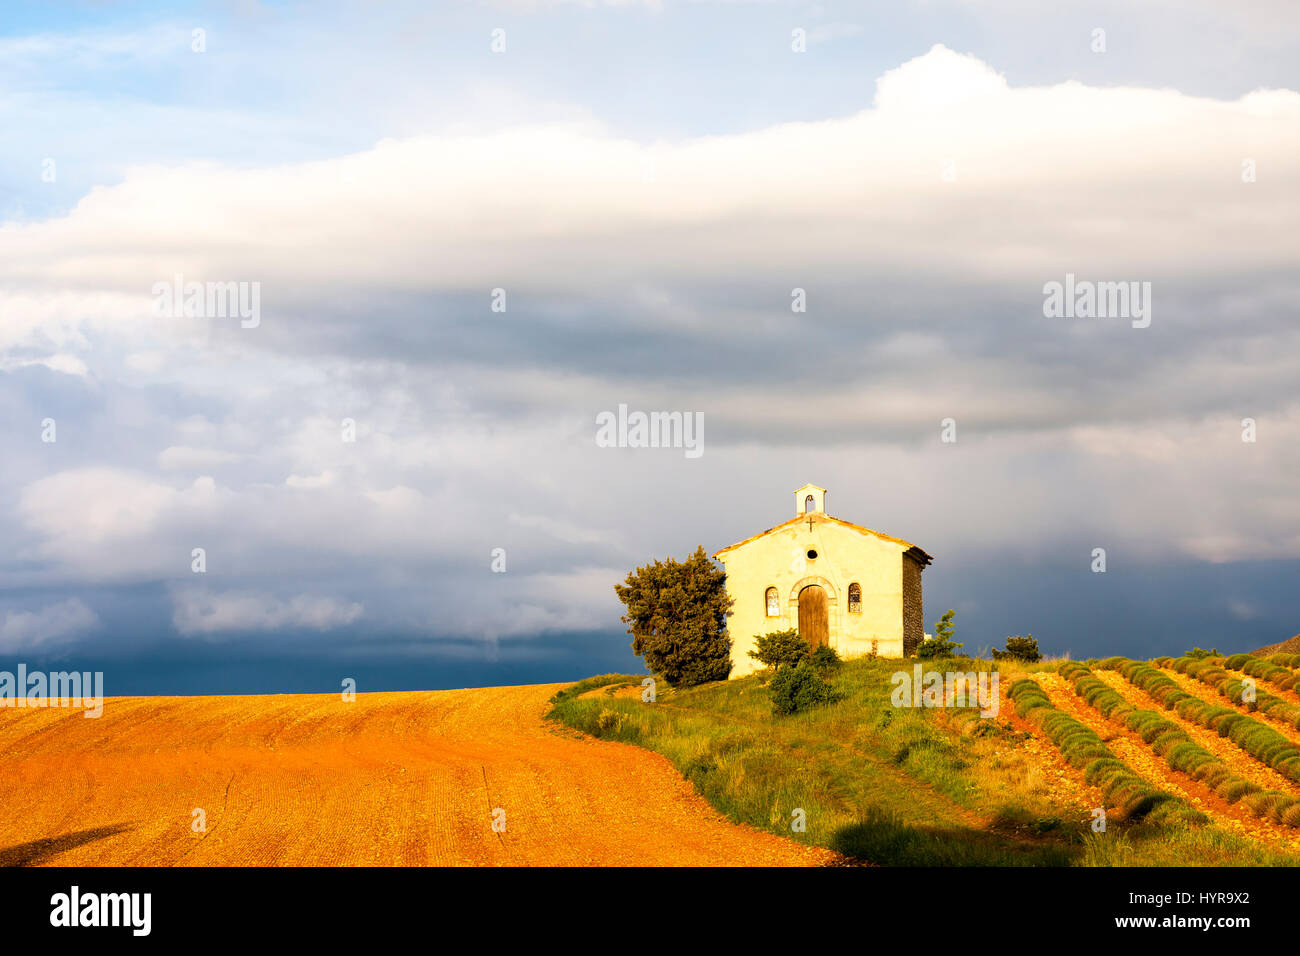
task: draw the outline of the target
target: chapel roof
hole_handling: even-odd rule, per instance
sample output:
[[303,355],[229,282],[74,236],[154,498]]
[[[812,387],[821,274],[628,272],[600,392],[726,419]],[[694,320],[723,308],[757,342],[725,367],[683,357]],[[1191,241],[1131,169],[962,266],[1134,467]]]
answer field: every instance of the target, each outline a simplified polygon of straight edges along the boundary
[[933,558],[926,551],[906,540],[892,536],[819,512],[815,513],[798,515],[780,524],[713,553],[714,558],[744,546],[765,536],[794,524],[809,520],[833,522],[863,534],[885,540],[902,546],[906,553],[921,563],[924,568],[933,562]]

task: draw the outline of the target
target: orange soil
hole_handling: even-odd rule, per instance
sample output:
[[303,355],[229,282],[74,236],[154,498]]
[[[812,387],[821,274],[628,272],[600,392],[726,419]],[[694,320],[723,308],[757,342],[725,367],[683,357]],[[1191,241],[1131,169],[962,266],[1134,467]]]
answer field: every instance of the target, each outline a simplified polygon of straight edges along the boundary
[[1009,683],[999,681],[999,716],[1006,719],[1018,731],[1031,734],[1030,738],[995,752],[1001,758],[1022,757],[1027,764],[1027,777],[1048,793],[1052,802],[1086,814],[1092,809],[1105,806],[1104,795],[1099,788],[1086,783],[1082,771],[1069,764],[1055,745],[1045,737],[1038,725],[1018,715],[1008,695]]
[[[1300,830],[1261,820],[1239,803],[1228,803],[1201,782],[1171,767],[1137,734],[1116,721],[1107,719],[1075,694],[1072,684],[1055,674],[1043,674],[1041,684],[1053,704],[1097,733],[1114,754],[1135,772],[1154,785],[1184,800],[1226,829],[1251,838],[1264,840],[1284,848],[1300,849]],[[1109,685],[1135,706],[1156,711],[1189,731],[1197,728],[1188,726],[1124,680],[1122,676],[1114,672],[1095,670],[1094,675]],[[1245,777],[1241,763],[1254,760],[1227,741],[1235,754],[1231,759],[1217,751],[1212,751]]]
[[[337,694],[186,698],[119,698],[106,700],[102,718],[87,720],[79,710],[0,708],[0,864],[101,865],[822,865],[840,862],[831,852],[726,822],[663,757],[633,746],[599,741],[551,727],[542,719],[551,696],[562,684],[431,692],[361,694],[347,704]],[[193,833],[193,809],[206,811],[206,833]],[[492,831],[492,811],[505,810],[505,832]]]

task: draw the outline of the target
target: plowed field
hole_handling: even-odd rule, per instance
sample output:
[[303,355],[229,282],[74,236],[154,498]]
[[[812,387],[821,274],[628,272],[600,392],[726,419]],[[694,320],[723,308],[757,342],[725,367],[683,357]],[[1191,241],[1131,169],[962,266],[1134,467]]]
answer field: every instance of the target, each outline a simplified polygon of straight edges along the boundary
[[[834,854],[726,822],[660,755],[628,745],[590,740],[544,722],[548,700],[561,684],[433,692],[361,694],[348,704],[335,695],[108,699],[99,719],[86,719],[79,710],[0,708],[0,865],[817,865],[837,862]],[[195,810],[203,811],[205,828],[195,832]]]

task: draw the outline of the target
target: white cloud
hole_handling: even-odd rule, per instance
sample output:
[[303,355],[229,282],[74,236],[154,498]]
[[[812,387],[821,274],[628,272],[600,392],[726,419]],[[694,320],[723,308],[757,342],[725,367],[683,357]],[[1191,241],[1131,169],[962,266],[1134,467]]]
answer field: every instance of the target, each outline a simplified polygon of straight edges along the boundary
[[27,61],[48,60],[57,61],[67,67],[73,61],[85,61],[80,65],[99,65],[110,59],[119,63],[124,58],[150,59],[170,53],[190,52],[191,28],[161,24],[145,30],[125,32],[44,33],[0,38],[0,61],[11,69]]
[[72,598],[32,611],[6,611],[0,618],[0,651],[15,652],[47,647],[81,635],[98,625],[99,621],[97,615],[79,599]]
[[[537,637],[553,631],[596,629],[616,625],[621,611],[613,586],[623,581],[628,571],[610,567],[580,567],[564,572],[520,574],[511,570],[486,583],[499,585],[503,596],[498,600],[443,601],[436,607],[430,624],[438,633],[450,633],[491,640],[506,637]],[[486,596],[494,589],[489,587],[475,593]]]
[[303,476],[294,474],[287,477],[285,483],[288,487],[304,489],[311,489],[322,488],[334,484],[337,476],[332,472],[328,470],[320,474]]
[[148,373],[155,373],[164,367],[167,361],[167,354],[160,350],[129,353],[124,359],[123,363],[125,367],[130,370]]
[[1260,617],[1260,611],[1255,605],[1250,602],[1237,599],[1231,599],[1228,604],[1228,610],[1232,617],[1238,620],[1245,621],[1249,621]]
[[19,509],[29,525],[44,535],[49,552],[74,562],[94,546],[103,543],[119,544],[130,540],[149,537],[167,517],[182,512],[195,516],[211,513],[217,502],[217,487],[210,477],[200,477],[187,487],[177,488],[155,481],[147,476],[117,469],[99,467],[60,472],[32,483],[22,493]]
[[8,359],[0,358],[0,371],[7,371],[13,369],[39,365],[64,374],[85,377],[88,373],[88,368],[84,361],[75,355],[64,353],[55,354],[35,359]]
[[300,594],[285,600],[268,594],[246,591],[212,592],[203,588],[178,588],[173,594],[173,624],[182,635],[208,635],[246,631],[271,631],[289,628],[301,628],[326,631],[352,624],[360,618],[364,611],[363,605],[324,595]]
[[523,515],[511,513],[508,518],[511,523],[526,528],[535,528],[558,540],[578,544],[610,543],[609,532],[589,526],[582,526],[572,522],[546,515]]
[[810,46],[845,38],[860,35],[864,32],[864,28],[859,24],[853,23],[841,23],[837,22],[816,26],[808,31],[808,42]]
[[[615,138],[588,123],[516,128],[491,135],[385,140],[369,150],[335,159],[257,169],[231,169],[212,164],[132,168],[120,185],[94,190],[64,219],[0,227],[0,277],[18,288],[0,306],[29,330],[34,316],[55,313],[45,297],[70,293],[146,297],[152,283],[179,273],[195,279],[262,281],[264,322],[348,286],[408,290],[489,289],[500,280],[502,254],[510,256],[512,283],[544,289],[622,285],[647,274],[685,278],[771,271],[808,277],[850,267],[1042,282],[1071,268],[1118,276],[1294,267],[1300,258],[1300,94],[1272,89],[1226,103],[1163,90],[1088,87],[1073,81],[1049,87],[1012,87],[987,64],[939,46],[880,77],[875,108],[844,119],[786,124],[740,134],[650,144]],[[1259,163],[1261,182],[1243,185],[1239,168],[1247,155]],[[948,159],[955,163],[955,182],[940,179]],[[157,334],[138,306],[134,322]],[[57,310],[63,316],[90,315],[85,307]],[[656,178],[644,181],[651,158]]]
[[996,109],[993,103],[1007,96],[1009,88],[1005,78],[974,56],[960,54],[936,44],[929,52],[885,73],[878,79],[874,104],[879,109],[889,111],[902,110],[911,113],[919,111],[949,111],[955,107],[969,106],[980,100],[994,101],[982,105]]
[[216,449],[181,446],[170,446],[158,454],[158,466],[164,470],[199,470],[239,461],[242,456],[236,453]]
[[[19,364],[44,354],[116,386],[103,416],[115,463],[94,463],[61,419],[59,444],[10,474],[23,531],[18,557],[67,578],[190,582],[190,548],[204,546],[223,590],[176,590],[175,625],[185,633],[340,627],[361,609],[303,583],[297,598],[268,595],[258,583],[348,572],[408,597],[402,619],[437,634],[499,636],[614,624],[613,584],[642,556],[724,545],[779,520],[786,484],[829,483],[849,518],[915,539],[941,557],[1056,546],[1085,528],[1109,546],[1217,560],[1300,555],[1300,513],[1289,503],[1300,412],[1276,407],[1300,373],[1300,345],[1287,327],[1300,259],[1300,94],[1271,90],[1219,102],[1168,90],[1012,85],[993,67],[940,46],[881,76],[873,106],[853,116],[724,135],[638,143],[586,121],[389,140],[349,157],[257,168],[207,164],[137,167],[57,220],[0,226],[0,352]],[[1028,341],[1017,306],[1042,330],[1040,286],[1069,270],[1090,278],[1156,278],[1156,320],[1147,337],[1076,323]],[[593,449],[591,413],[620,401],[705,411],[712,443],[689,474],[652,457]],[[263,281],[263,326],[151,317],[150,286],[179,272],[190,278]],[[1262,442],[1243,447],[1222,400],[1210,415],[1196,403],[1226,382],[1247,382]],[[449,299],[480,299],[507,282],[513,312],[468,326]],[[916,304],[933,288],[959,284],[964,297],[936,318]],[[1158,281],[1191,278],[1214,291],[1179,308]],[[816,356],[828,369],[792,382],[779,376],[801,356]],[[490,329],[507,330],[489,358],[459,348]],[[664,359],[632,374],[615,366],[619,349]],[[493,546],[509,548],[511,572],[494,577],[487,567]],[[791,316],[787,289],[809,288],[810,314]],[[958,417],[959,445],[937,444],[941,418]],[[1259,160],[1260,182],[1239,181],[1243,155]],[[356,443],[340,440],[341,418],[357,419]],[[361,591],[373,618],[393,608]],[[907,294],[884,297],[883,286],[900,280]],[[940,179],[945,159],[955,160],[955,182]],[[607,346],[589,357],[568,342]]]

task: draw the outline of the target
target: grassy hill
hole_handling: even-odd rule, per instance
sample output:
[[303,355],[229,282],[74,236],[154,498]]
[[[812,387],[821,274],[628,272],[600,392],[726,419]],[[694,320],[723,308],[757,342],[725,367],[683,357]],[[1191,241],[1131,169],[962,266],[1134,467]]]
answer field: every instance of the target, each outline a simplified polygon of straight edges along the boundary
[[[776,718],[760,676],[675,691],[658,681],[656,702],[642,702],[639,676],[603,675],[558,692],[549,717],[597,737],[635,744],[665,755],[708,801],[733,820],[882,865],[1289,865],[1300,863],[1300,830],[1281,821],[1287,799],[1300,799],[1300,786],[1233,741],[1196,722],[1190,698],[1260,723],[1217,696],[1208,684],[1165,707],[1118,671],[1125,663],[1188,679],[1169,658],[1161,669],[1113,658],[1094,669],[1067,662],[1026,665],[998,662],[1000,702],[996,717],[982,718],[971,708],[902,708],[891,706],[891,675],[916,663],[871,659],[846,662],[831,678],[840,700],[802,713]],[[928,662],[932,670],[991,670],[992,661]],[[1106,810],[1106,832],[1092,831],[1097,809]],[[1300,741],[1300,719],[1283,734],[1284,742]],[[1102,699],[1106,713],[1088,701]]]
[[1290,653],[1288,654],[1300,653],[1300,635],[1297,635],[1282,642],[1275,644],[1262,647],[1251,652],[1255,656],[1267,657],[1279,653]]

